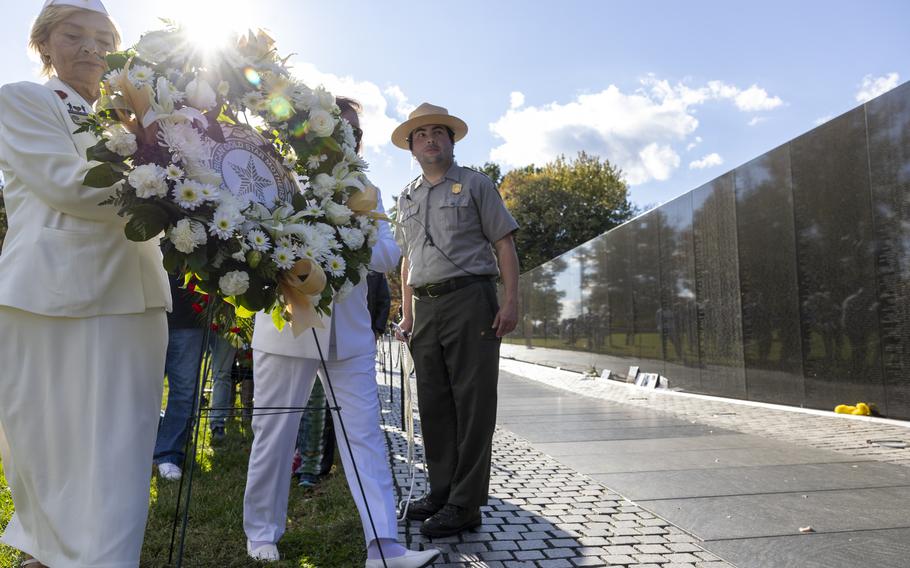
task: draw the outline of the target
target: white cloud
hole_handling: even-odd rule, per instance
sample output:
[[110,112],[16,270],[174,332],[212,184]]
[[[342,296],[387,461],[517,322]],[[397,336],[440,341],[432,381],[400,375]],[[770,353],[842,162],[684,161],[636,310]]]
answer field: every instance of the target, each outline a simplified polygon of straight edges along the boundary
[[686,151],[690,151],[696,147],[696,146],[702,142],[702,137],[698,136],[696,136],[693,140],[693,141],[688,144],[686,148]]
[[718,166],[723,164],[723,158],[717,153],[706,154],[702,159],[690,162],[689,169],[703,169]]
[[518,91],[514,91],[510,93],[510,109],[516,109],[524,105],[525,99],[524,94]]
[[408,102],[408,99],[399,86],[393,85],[385,89],[383,92],[395,102],[395,110],[398,118],[405,120],[408,116],[417,106]]
[[898,72],[892,72],[879,77],[875,77],[871,74],[864,77],[860,86],[860,90],[856,93],[855,98],[857,102],[863,103],[872,99],[894,88],[898,85],[900,78]]
[[650,75],[641,80],[641,88],[626,94],[613,84],[600,92],[583,94],[566,103],[554,102],[541,106],[513,106],[489,126],[492,134],[502,142],[491,150],[490,159],[507,167],[520,167],[533,163],[539,165],[551,161],[561,154],[571,157],[581,150],[606,158],[621,168],[628,182],[634,186],[653,180],[667,180],[682,162],[676,148],[686,144],[689,151],[702,141],[699,137],[689,139],[699,126],[695,107],[711,101],[730,100],[740,109],[767,110],[783,104],[780,98],[768,96],[766,91],[754,85],[745,90],[720,81],[713,81],[702,87],[692,87],[682,84],[671,85],[668,81]]
[[760,88],[756,85],[752,85],[747,89],[736,94],[733,98],[736,106],[741,110],[746,112],[765,111],[774,109],[783,104],[783,102],[778,96],[771,97],[764,89]]
[[749,126],[754,126],[767,120],[767,117],[758,116],[754,116],[747,124]]
[[833,118],[831,115],[825,115],[814,120],[813,123],[814,126],[818,126],[829,121]]
[[[366,148],[377,152],[390,143],[391,132],[414,107],[407,102],[407,98],[398,85],[388,86],[384,90],[370,81],[357,80],[350,76],[340,76],[322,72],[311,64],[295,62],[292,67],[295,76],[312,88],[322,85],[333,94],[347,96],[357,100],[363,105],[363,111],[360,116],[361,126],[364,132],[363,144]],[[395,108],[390,108],[390,99]],[[394,113],[395,117],[390,116],[390,112]]]

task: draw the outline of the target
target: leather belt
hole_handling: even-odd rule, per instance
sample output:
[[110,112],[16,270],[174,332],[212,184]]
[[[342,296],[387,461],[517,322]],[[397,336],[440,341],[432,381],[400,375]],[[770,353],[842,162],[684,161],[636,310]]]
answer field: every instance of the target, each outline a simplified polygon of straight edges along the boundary
[[493,276],[466,276],[453,278],[439,283],[426,284],[428,285],[413,288],[414,294],[419,298],[434,298],[442,296],[455,291],[476,282],[487,281],[491,281]]

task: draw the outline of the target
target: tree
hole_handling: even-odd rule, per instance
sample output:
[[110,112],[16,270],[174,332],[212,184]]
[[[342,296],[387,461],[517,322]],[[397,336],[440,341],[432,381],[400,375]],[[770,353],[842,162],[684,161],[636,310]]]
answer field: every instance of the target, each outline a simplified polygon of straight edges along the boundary
[[529,166],[510,171],[501,179],[500,190],[504,201],[521,228],[516,235],[516,244],[522,272],[538,266],[628,220],[637,212],[628,199],[628,186],[622,178],[622,172],[607,160],[580,152],[574,160],[567,160],[563,155],[542,167]]

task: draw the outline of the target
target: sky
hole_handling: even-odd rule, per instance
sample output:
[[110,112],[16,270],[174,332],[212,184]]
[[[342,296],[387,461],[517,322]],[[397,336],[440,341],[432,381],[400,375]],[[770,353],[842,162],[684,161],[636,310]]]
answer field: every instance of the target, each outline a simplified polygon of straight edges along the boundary
[[[394,194],[421,172],[409,153],[391,145],[391,131],[422,101],[442,106],[469,123],[469,134],[455,148],[456,159],[463,166],[497,162],[504,171],[585,151],[607,159],[622,169],[634,204],[645,210],[670,200],[910,79],[910,3],[903,0],[765,0],[758,2],[719,0],[567,0],[546,2],[510,0],[431,2],[328,0],[106,0],[106,7],[122,30],[125,46],[135,43],[143,32],[161,28],[160,17],[186,21],[204,43],[231,29],[265,28],[299,77],[312,87],[322,84],[333,93],[356,97],[364,106],[362,123],[369,176],[381,188],[387,208]],[[3,0],[5,32],[0,38],[0,83],[39,79],[37,58],[26,49],[29,29],[43,2],[39,0]]]

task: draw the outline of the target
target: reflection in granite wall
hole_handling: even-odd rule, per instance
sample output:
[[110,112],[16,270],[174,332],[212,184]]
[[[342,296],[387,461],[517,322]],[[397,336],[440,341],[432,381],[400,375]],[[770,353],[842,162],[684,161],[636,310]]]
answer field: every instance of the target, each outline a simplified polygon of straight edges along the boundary
[[910,344],[907,340],[910,335],[910,229],[910,82],[868,103],[866,107],[868,130],[872,206],[876,248],[875,255],[878,285],[878,301],[885,393],[888,414],[908,416],[910,407]]
[[847,401],[851,403],[862,400],[882,401],[883,381],[881,372],[873,234],[864,109],[860,107],[825,124],[790,143],[800,298],[800,316],[807,405],[825,408]]
[[659,215],[656,211],[652,211],[629,222],[633,235],[634,253],[632,266],[633,270],[634,294],[636,307],[635,340],[638,356],[648,368],[665,375],[659,320],[661,310],[659,280],[659,262],[660,258],[658,224]]
[[609,292],[610,320],[610,332],[607,348],[609,354],[636,360],[638,356],[635,340],[635,319],[637,312],[635,297],[635,286],[632,269],[634,245],[631,224],[627,223],[608,233],[609,246],[607,263],[607,283]]
[[508,339],[510,356],[579,370],[594,366],[624,376],[631,365],[669,377],[671,386],[694,392],[827,409],[839,403],[871,402],[886,416],[910,419],[910,84],[906,84],[682,196],[647,213],[522,276],[520,326]]
[[740,281],[742,309],[744,356],[748,395],[750,399],[777,403],[800,404],[804,403],[804,390],[799,320],[799,293],[797,285],[796,262],[789,146],[784,145],[738,168],[735,173]]
[[660,253],[660,324],[666,376],[673,378],[671,387],[694,391],[701,391],[697,326],[697,311],[695,289],[695,257],[692,221],[692,192],[679,197],[657,209]]
[[746,394],[743,354],[736,229],[735,196],[733,192],[733,173],[729,173],[699,188],[692,192],[695,254],[695,272],[697,316],[702,385],[711,385],[712,390],[726,397],[745,398]]

